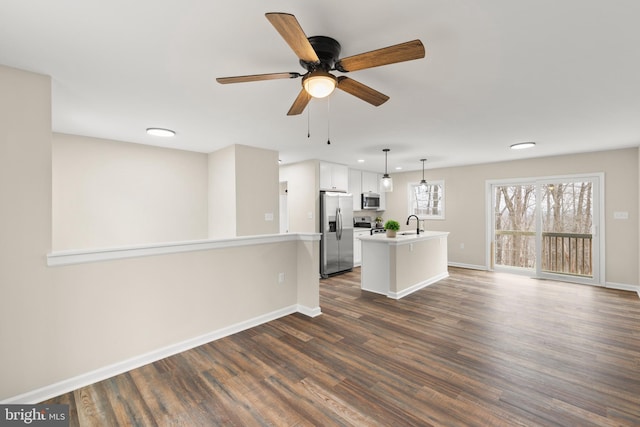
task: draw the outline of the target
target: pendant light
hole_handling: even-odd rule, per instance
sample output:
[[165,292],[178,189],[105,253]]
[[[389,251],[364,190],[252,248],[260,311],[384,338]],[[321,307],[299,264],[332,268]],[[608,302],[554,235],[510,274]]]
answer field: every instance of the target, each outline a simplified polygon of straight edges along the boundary
[[380,187],[381,191],[385,192],[389,192],[393,191],[393,184],[392,179],[389,175],[387,171],[387,155],[390,150],[391,149],[386,148],[382,150],[385,154],[385,172],[381,180],[380,181]]
[[420,159],[420,160],[422,163],[422,179],[420,182],[420,187],[422,191],[427,191],[428,186],[427,182],[424,177],[424,165],[427,159]]

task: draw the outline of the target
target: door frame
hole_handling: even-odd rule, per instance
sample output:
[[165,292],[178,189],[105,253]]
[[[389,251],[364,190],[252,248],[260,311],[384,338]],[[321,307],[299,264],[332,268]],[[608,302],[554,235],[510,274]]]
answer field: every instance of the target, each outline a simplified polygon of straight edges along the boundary
[[[497,268],[500,270],[524,274],[537,278],[549,279],[600,286],[605,286],[605,267],[606,263],[605,228],[605,173],[586,173],[566,175],[556,175],[521,178],[486,180],[485,185],[486,222],[485,231],[486,262],[487,270],[494,271],[495,267],[493,263],[493,248],[494,224],[493,213],[493,187],[499,185],[516,185],[535,184],[537,188],[536,195],[536,248],[537,256],[536,268],[533,272],[527,269],[512,268]],[[540,274],[539,257],[540,244],[539,240],[541,216],[538,202],[540,194],[539,185],[543,182],[569,180],[577,181],[587,179],[593,180],[594,188],[593,225],[594,243],[597,243],[598,251],[598,262],[593,267],[593,279],[587,279],[571,276],[547,273]]]

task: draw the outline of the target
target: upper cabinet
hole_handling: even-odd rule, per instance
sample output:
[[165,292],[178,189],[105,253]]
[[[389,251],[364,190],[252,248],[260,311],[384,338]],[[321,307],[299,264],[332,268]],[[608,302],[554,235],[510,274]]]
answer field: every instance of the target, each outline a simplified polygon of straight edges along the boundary
[[353,210],[361,210],[361,193],[375,193],[380,194],[380,208],[376,209],[383,212],[386,208],[386,197],[385,193],[379,191],[379,182],[383,175],[374,172],[355,170],[349,170],[349,191],[353,196]]
[[349,170],[347,166],[338,164],[324,162],[320,162],[320,190],[331,191],[340,191],[347,192],[349,189]]
[[361,204],[362,182],[362,174],[360,170],[349,169],[349,193],[351,193],[353,198],[353,207],[354,211],[361,210]]
[[379,180],[379,176],[377,173],[373,172],[362,171],[362,192],[365,193],[369,192],[372,193],[379,193],[379,188],[378,184]]
[[[385,211],[386,209],[386,193],[384,192],[380,192],[380,207],[376,210],[381,211]],[[379,179],[383,178],[382,177],[382,175],[378,175]]]

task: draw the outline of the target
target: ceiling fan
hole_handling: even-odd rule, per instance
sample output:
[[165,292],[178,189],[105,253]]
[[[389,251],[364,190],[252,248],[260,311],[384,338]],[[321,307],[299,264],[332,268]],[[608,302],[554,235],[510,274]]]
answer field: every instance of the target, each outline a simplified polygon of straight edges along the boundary
[[344,73],[417,59],[425,58],[425,50],[421,40],[415,40],[340,59],[339,58],[341,46],[335,39],[324,36],[307,37],[294,15],[286,13],[265,13],[266,17],[292,49],[299,59],[300,65],[308,71],[303,74],[292,72],[275,73],[216,78],[217,82],[223,84],[302,77],[302,88],[290,109],[286,115],[297,115],[303,112],[312,97],[321,98],[330,95],[336,87],[377,107],[387,101],[389,97],[357,81],[345,76],[335,77],[330,71],[338,71]]

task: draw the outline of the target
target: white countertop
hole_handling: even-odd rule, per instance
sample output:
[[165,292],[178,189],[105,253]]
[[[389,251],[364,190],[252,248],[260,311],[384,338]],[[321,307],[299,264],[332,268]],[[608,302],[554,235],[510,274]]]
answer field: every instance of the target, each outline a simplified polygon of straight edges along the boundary
[[354,232],[365,232],[370,233],[372,229],[371,227],[365,228],[367,227],[353,227]]
[[420,241],[444,237],[448,236],[449,232],[441,231],[421,231],[419,235],[414,231],[399,231],[394,239],[386,236],[386,233],[381,233],[359,237],[363,242],[368,242],[392,245],[398,245],[414,243]]

